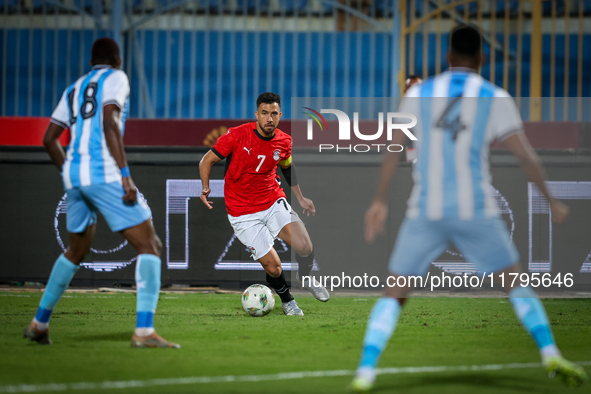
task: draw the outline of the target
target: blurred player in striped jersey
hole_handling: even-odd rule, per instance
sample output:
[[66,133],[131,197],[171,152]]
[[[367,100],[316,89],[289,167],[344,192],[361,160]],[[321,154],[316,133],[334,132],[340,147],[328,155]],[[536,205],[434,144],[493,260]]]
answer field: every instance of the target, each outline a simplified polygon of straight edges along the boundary
[[[287,201],[286,196],[277,179],[277,166],[281,168],[287,182],[306,215],[315,215],[316,210],[312,201],[302,195],[292,160],[292,137],[277,128],[281,118],[281,107],[280,96],[274,93],[268,92],[260,95],[257,100],[256,122],[247,123],[241,126],[230,128],[203,157],[199,165],[203,189],[201,199],[209,209],[213,208],[213,202],[207,200],[210,193],[209,180],[212,165],[226,158],[224,195],[228,217],[237,237],[249,250],[253,259],[259,261],[265,270],[268,284],[280,296],[284,313],[289,316],[304,316],[303,312],[290,293],[281,264],[281,260],[273,246],[276,238],[284,239],[295,251],[298,264],[300,278],[309,277],[314,263],[314,249],[308,233],[303,223]],[[328,291],[313,279],[308,282],[304,280],[302,285],[312,293],[318,301],[327,302],[330,297]]]
[[[549,202],[553,221],[559,224],[567,220],[568,208],[549,194],[544,182],[545,176],[538,157],[525,137],[521,118],[513,100],[506,91],[484,80],[477,72],[482,60],[480,33],[472,27],[460,26],[452,31],[449,59],[450,70],[409,88],[398,112],[414,114],[420,121],[413,130],[417,138],[418,160],[413,169],[414,187],[408,202],[406,217],[400,228],[389,265],[389,273],[395,279],[400,276],[425,275],[431,263],[453,243],[468,260],[476,265],[482,273],[520,273],[519,255],[499,214],[492,190],[488,160],[489,145],[497,138],[518,158],[527,177],[534,182]],[[523,327],[533,338],[539,349],[543,364],[550,376],[560,375],[570,387],[579,385],[587,378],[583,368],[563,358],[555,343],[544,308],[533,289],[505,281],[505,290]],[[396,327],[397,319],[412,287],[390,287],[374,306],[368,321],[361,358],[352,386],[358,392],[368,391],[373,387],[378,361]],[[400,153],[387,154],[383,164],[377,194],[366,215],[365,238],[370,244],[383,229],[387,216],[387,193],[391,179],[398,165]],[[407,137],[399,129],[392,142],[405,145]]]
[[[62,172],[63,183],[67,194],[67,227],[70,243],[68,249],[58,257],[54,265],[36,315],[31,324],[24,330],[24,337],[42,344],[51,344],[48,333],[51,314],[90,249],[96,229],[97,211],[102,214],[112,231],[120,233],[138,252],[136,268],[137,300],[137,325],[131,341],[131,347],[181,347],[167,341],[155,333],[153,322],[160,289],[161,263],[161,243],[151,222],[151,212],[142,200],[137,198],[137,190],[132,180],[126,160],[123,144],[124,125],[128,111],[130,87],[127,75],[119,69],[121,62],[118,45],[111,38],[100,38],[93,43],[91,61],[92,70],[65,89],[44,136],[44,144],[53,162]],[[71,133],[71,139],[66,153],[57,139],[68,127]]]

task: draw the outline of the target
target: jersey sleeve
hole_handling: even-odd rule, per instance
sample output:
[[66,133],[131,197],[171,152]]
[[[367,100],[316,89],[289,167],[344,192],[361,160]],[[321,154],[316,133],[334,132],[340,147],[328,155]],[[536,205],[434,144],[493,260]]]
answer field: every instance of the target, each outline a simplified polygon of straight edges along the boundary
[[503,90],[499,90],[495,95],[491,110],[490,116],[493,121],[493,134],[496,139],[502,141],[514,134],[523,132],[523,123],[519,111],[513,98],[508,93]]
[[70,124],[70,113],[69,109],[67,93],[68,89],[66,89],[63,93],[61,98],[57,106],[51,116],[50,121],[65,129],[69,128]]
[[212,149],[213,152],[221,159],[223,159],[230,155],[234,149],[234,147],[236,140],[237,132],[234,128],[230,128],[226,133],[219,137]]
[[278,164],[282,167],[289,167],[292,163],[292,147],[293,141],[291,137],[292,136],[288,136],[287,141],[287,148],[285,152],[282,156]]
[[[420,119],[420,102],[418,97],[420,97],[420,84],[412,85],[402,98],[398,108],[397,112],[401,114],[409,114],[413,115],[418,119]],[[396,124],[406,124],[411,123],[412,119],[407,116],[402,117],[393,118],[392,122]]]
[[[418,117],[418,107],[419,103],[418,99],[420,91],[420,84],[417,84],[410,87],[404,96],[399,106],[398,112],[406,113],[410,113]],[[408,122],[408,120],[405,121]]]
[[104,80],[103,87],[102,106],[113,104],[117,105],[120,109],[124,109],[128,97],[130,93],[130,87],[127,75],[122,70],[117,70],[110,75]]

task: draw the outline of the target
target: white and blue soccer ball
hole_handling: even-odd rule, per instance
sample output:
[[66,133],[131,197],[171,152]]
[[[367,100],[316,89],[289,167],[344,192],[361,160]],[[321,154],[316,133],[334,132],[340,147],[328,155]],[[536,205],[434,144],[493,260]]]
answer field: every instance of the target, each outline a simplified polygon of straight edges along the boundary
[[272,291],[267,286],[260,284],[255,284],[248,287],[244,292],[242,296],[242,306],[246,313],[254,317],[261,317],[266,315],[272,311],[275,305],[275,300]]

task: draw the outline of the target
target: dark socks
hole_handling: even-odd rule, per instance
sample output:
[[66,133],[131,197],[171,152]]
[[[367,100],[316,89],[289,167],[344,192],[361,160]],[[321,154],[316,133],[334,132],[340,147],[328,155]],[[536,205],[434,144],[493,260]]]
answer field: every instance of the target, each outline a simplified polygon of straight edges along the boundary
[[299,275],[300,279],[305,276],[310,276],[314,263],[314,251],[312,251],[309,255],[305,256],[300,256],[300,255],[296,253],[296,261],[298,262],[299,268]]
[[267,272],[266,277],[267,282],[271,288],[273,288],[280,297],[282,301],[282,303],[286,303],[291,301],[294,299],[290,293],[289,288],[286,282],[285,277],[283,271],[279,277],[272,277]]

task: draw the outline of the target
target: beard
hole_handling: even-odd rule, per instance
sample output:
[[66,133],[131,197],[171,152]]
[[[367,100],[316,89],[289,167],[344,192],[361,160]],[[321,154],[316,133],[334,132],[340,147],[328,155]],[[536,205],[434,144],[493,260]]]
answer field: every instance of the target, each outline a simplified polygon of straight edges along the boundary
[[[262,131],[266,134],[271,134],[275,132],[276,128],[277,127],[273,124],[261,124],[259,121],[259,125]],[[272,129],[267,128],[267,126],[272,126]]]

